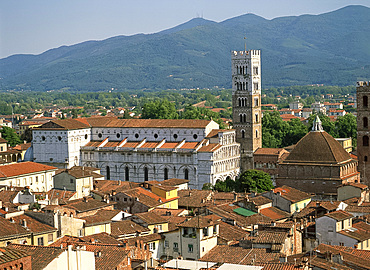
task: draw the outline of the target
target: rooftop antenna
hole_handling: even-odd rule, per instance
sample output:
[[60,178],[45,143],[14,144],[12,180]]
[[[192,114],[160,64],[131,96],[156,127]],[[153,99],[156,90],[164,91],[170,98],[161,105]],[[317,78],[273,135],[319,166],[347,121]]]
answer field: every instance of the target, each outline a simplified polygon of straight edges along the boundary
[[244,37],[245,43],[245,51],[247,51],[246,46],[246,37]]

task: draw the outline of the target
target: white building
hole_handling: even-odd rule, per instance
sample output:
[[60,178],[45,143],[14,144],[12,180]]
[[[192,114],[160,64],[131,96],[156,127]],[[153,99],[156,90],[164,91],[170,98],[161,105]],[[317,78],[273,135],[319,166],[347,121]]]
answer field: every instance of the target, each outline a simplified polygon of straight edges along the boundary
[[53,188],[53,176],[58,168],[51,166],[46,165],[32,162],[23,162],[21,163],[17,163],[6,165],[0,166],[0,185],[3,185],[17,187],[24,187],[28,186],[32,192],[46,192]]
[[33,131],[33,144],[34,158],[39,162],[50,164],[63,168],[69,168],[74,165],[89,166],[99,168],[106,179],[122,180],[140,182],[151,180],[161,180],[173,178],[188,179],[190,188],[202,188],[203,184],[208,183],[215,184],[217,180],[223,181],[228,177],[234,179],[239,174],[240,154],[240,145],[236,142],[234,130],[219,130],[218,124],[211,120],[191,120],[187,119],[179,120],[157,119],[119,119],[107,117],[97,118],[55,120],[43,125]]

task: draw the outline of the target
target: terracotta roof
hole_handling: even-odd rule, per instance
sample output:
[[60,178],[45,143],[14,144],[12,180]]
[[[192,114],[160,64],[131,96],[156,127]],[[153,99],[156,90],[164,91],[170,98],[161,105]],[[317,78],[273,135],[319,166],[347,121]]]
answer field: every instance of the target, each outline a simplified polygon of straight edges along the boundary
[[[24,214],[23,215],[15,216],[13,218],[14,222],[19,224],[26,228],[27,230],[28,231],[35,234],[51,232],[57,231],[57,229],[51,226],[44,223],[40,222],[33,218]],[[24,224],[24,220],[26,223],[26,227],[21,224]]]
[[147,224],[150,225],[156,224],[167,223],[167,220],[162,217],[163,216],[158,215],[151,211],[152,212],[148,212],[138,213],[133,216],[135,216],[139,218]]
[[351,160],[352,159],[348,152],[330,135],[324,131],[311,131],[302,138],[296,145],[289,155],[282,163],[324,163],[335,164]]
[[272,200],[268,198],[261,195],[254,197],[248,197],[249,201],[253,202],[256,206],[259,206],[267,204],[272,202]]
[[202,261],[206,261],[224,263],[228,263],[246,265],[251,265],[252,262],[257,263],[272,261],[279,258],[280,254],[278,253],[269,253],[264,249],[259,249],[255,248],[251,249],[245,249],[245,248],[226,245],[217,245],[201,258],[198,260]]
[[366,189],[368,189],[368,186],[366,184],[360,183],[356,183],[348,182],[350,183],[346,183],[340,186],[341,187],[347,186],[351,186],[359,188],[363,190]]
[[205,146],[203,146],[197,151],[202,152],[213,152],[219,149],[220,147],[221,149],[221,145],[217,143],[211,143]]
[[95,190],[104,193],[108,194],[112,192],[112,190],[116,191],[117,192],[126,191],[140,186],[140,183],[126,181],[106,180],[94,180],[93,185]]
[[76,210],[78,212],[84,212],[101,208],[104,208],[115,204],[115,202],[111,203],[102,202],[91,198],[87,199],[80,199],[66,202],[67,204],[63,206],[69,208]]
[[361,206],[354,204],[350,204],[345,208],[345,212],[346,211],[350,213],[360,213],[364,214],[365,213],[370,213],[370,206],[360,205]]
[[273,192],[276,193],[280,192],[281,196],[282,197],[294,203],[297,202],[308,199],[312,197],[311,195],[307,193],[288,186],[284,185],[283,186],[273,189]]
[[17,163],[13,164],[5,165],[0,166],[0,178],[12,177],[14,176],[27,174],[45,171],[52,170],[57,170],[57,168],[55,167],[50,166],[37,163],[33,162],[20,162],[22,163]]
[[312,214],[310,213],[314,213],[318,207],[321,207],[329,211],[334,211],[337,209],[341,202],[339,201],[331,201],[333,202],[327,201],[309,201],[311,202],[299,212],[295,214],[297,218],[298,217],[300,218]]
[[283,152],[288,152],[283,148],[259,148],[252,154],[255,155],[279,155]]
[[219,224],[219,232],[218,236],[222,239],[223,239],[229,242],[230,241],[238,241],[241,239],[243,239],[250,234],[250,233],[240,228],[241,227],[231,225],[227,223],[221,221]]
[[340,234],[345,235],[351,238],[353,238],[361,242],[366,240],[370,239],[370,225],[362,221],[355,223],[352,226],[352,228],[343,230],[339,232]]
[[291,214],[281,210],[275,207],[270,207],[262,209],[261,210],[260,208],[259,213],[272,219],[273,220],[279,220],[288,218],[292,215]]
[[156,208],[150,211],[152,212],[167,219],[171,217],[177,217],[175,216],[185,215],[187,212],[187,210],[183,209],[174,209],[160,208]]
[[178,227],[198,228],[204,228],[215,225],[219,223],[217,220],[214,220],[214,217],[208,216],[199,216],[199,215],[197,216],[192,218],[184,221],[184,222],[177,224]]
[[14,147],[11,148],[15,150],[21,150],[19,151],[27,150],[30,146],[31,148],[32,143],[25,143],[17,145]]
[[90,128],[90,126],[77,120],[78,119],[61,119],[59,120],[53,120],[44,124],[39,127],[34,128],[37,129],[59,129],[68,130],[83,129]]
[[104,117],[96,118],[90,117],[92,118],[86,118],[86,121],[93,127],[136,127],[159,128],[205,128],[212,120],[204,120],[182,119],[119,119],[111,117]]
[[235,130],[225,129],[214,129],[208,133],[206,137],[208,138],[217,137],[218,137],[218,133],[223,132],[228,132],[233,131]]
[[32,269],[43,269],[47,267],[50,263],[64,252],[60,247],[40,246],[23,245],[17,244],[10,244],[9,247],[21,251],[26,252],[31,255]]
[[122,244],[122,242],[116,239],[107,233],[105,232],[101,232],[103,233],[94,234],[82,237],[80,237],[80,240],[85,242],[94,243],[92,244],[96,243],[105,244],[118,245]]
[[213,193],[212,191],[206,190],[179,190],[178,193],[179,198],[178,203],[179,207],[186,208],[186,209],[191,208],[197,208],[205,206],[210,204]]
[[143,241],[143,243],[147,243],[160,240],[162,239],[161,235],[158,233],[152,233],[154,234],[150,234],[133,238],[131,238],[127,239],[128,243],[129,246],[133,246],[135,245],[137,241]]
[[60,244],[62,244],[63,248],[67,248],[67,245],[72,244],[74,248],[83,246],[88,251],[94,252],[95,256],[95,269],[99,269],[103,270],[108,269],[118,269],[118,267],[128,256],[131,250],[127,250],[123,245],[114,245],[95,243],[94,244],[85,242],[84,243],[78,242],[64,242]]
[[111,235],[117,238],[121,236],[126,235],[145,232],[150,232],[150,229],[144,227],[130,220],[122,220],[124,221],[113,222],[111,225]]
[[30,234],[30,232],[25,228],[18,223],[20,222],[11,222],[11,220],[6,219],[0,216],[0,229],[1,227],[0,234],[0,239],[2,238],[6,238],[13,235],[23,235]]
[[272,262],[270,263],[257,263],[257,265],[263,266],[262,270],[294,270],[303,269],[302,267],[297,264],[293,263],[292,263]]
[[316,256],[314,256],[309,262],[309,264],[319,269],[327,269],[346,270],[352,270],[353,268],[337,263],[327,260],[329,259],[320,258]]
[[7,143],[8,141],[1,137],[0,138],[0,143]]
[[96,168],[92,168],[77,166],[76,166],[69,169],[59,169],[56,173],[55,175],[57,175],[64,172],[76,178],[76,179],[88,177],[99,178],[105,177],[104,176],[95,172],[93,172],[97,170]]
[[338,221],[344,220],[353,217],[353,215],[345,211],[341,210],[336,210],[338,211],[331,212],[324,215],[332,218]]
[[0,201],[5,202],[9,202],[13,203],[14,200],[16,196],[20,191],[14,190],[4,190],[0,191]]
[[69,200],[74,196],[75,196],[77,192],[73,191],[72,191],[52,189],[47,192],[48,197],[50,201],[54,201],[54,200],[58,199],[58,204],[64,203]]
[[344,246],[337,246],[322,244],[321,244],[316,248],[314,250],[315,252],[323,255],[328,252],[334,254],[338,254],[342,255],[344,263],[344,264],[349,265],[358,266],[355,268],[359,267],[363,267],[360,269],[370,269],[370,251],[368,250],[362,250]]
[[136,188],[130,190],[124,191],[121,192],[132,198],[137,198],[138,202],[151,208],[155,207],[167,202],[168,202],[178,198],[177,197],[169,199],[165,199],[147,190],[140,187]]
[[117,214],[121,212],[121,210],[107,210],[103,209],[96,212],[96,214],[84,217],[80,217],[80,219],[82,219],[86,221],[85,224],[85,226],[90,226],[99,224],[110,223],[112,222],[112,218],[116,216]]
[[[27,252],[7,247],[0,247],[0,265],[10,262],[26,257],[30,256]],[[5,269],[7,269],[6,267]]]
[[265,244],[284,244],[284,243],[288,236],[288,234],[287,232],[275,231],[264,230],[260,230],[256,236],[250,236],[246,238],[252,242],[252,243]]
[[176,186],[187,183],[190,181],[185,179],[172,178],[170,179],[164,180],[159,182],[161,185]]

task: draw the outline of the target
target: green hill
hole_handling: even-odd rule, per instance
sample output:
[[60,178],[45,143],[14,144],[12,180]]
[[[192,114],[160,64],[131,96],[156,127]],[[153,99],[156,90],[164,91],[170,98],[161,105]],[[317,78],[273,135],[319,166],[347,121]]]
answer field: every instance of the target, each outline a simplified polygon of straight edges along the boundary
[[267,20],[252,14],[247,14],[218,23],[198,18],[173,28],[149,35],[118,36],[101,41],[89,41],[74,45],[49,50],[39,55],[14,55],[0,60],[0,73],[1,81],[0,90],[19,89],[38,91],[57,90],[97,91],[114,88],[119,90],[134,89],[210,88],[215,86],[231,88],[231,50],[243,50],[246,35],[247,49],[262,49],[262,83],[264,88],[281,86],[314,84],[337,85],[354,85],[357,80],[369,80],[370,68],[370,38],[368,31],[370,24],[370,9],[362,6],[349,6],[339,10],[319,15],[307,15],[277,18],[272,20]]

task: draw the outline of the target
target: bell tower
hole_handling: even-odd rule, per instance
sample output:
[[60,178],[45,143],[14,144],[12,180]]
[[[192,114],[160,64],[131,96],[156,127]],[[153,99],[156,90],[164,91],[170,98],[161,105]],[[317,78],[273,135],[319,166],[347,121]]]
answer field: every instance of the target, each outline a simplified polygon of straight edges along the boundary
[[359,180],[369,186],[370,184],[370,144],[369,140],[370,136],[370,129],[369,125],[370,113],[370,82],[365,82],[361,81],[357,83],[357,132],[357,145],[358,165],[358,169],[360,173],[361,180]]
[[254,168],[253,154],[256,149],[262,147],[262,133],[261,110],[261,73],[260,50],[246,50],[242,51],[231,51],[232,65],[232,82],[233,122],[233,126],[236,131],[236,139],[239,144],[240,142],[241,156],[240,166],[242,172],[246,170]]

